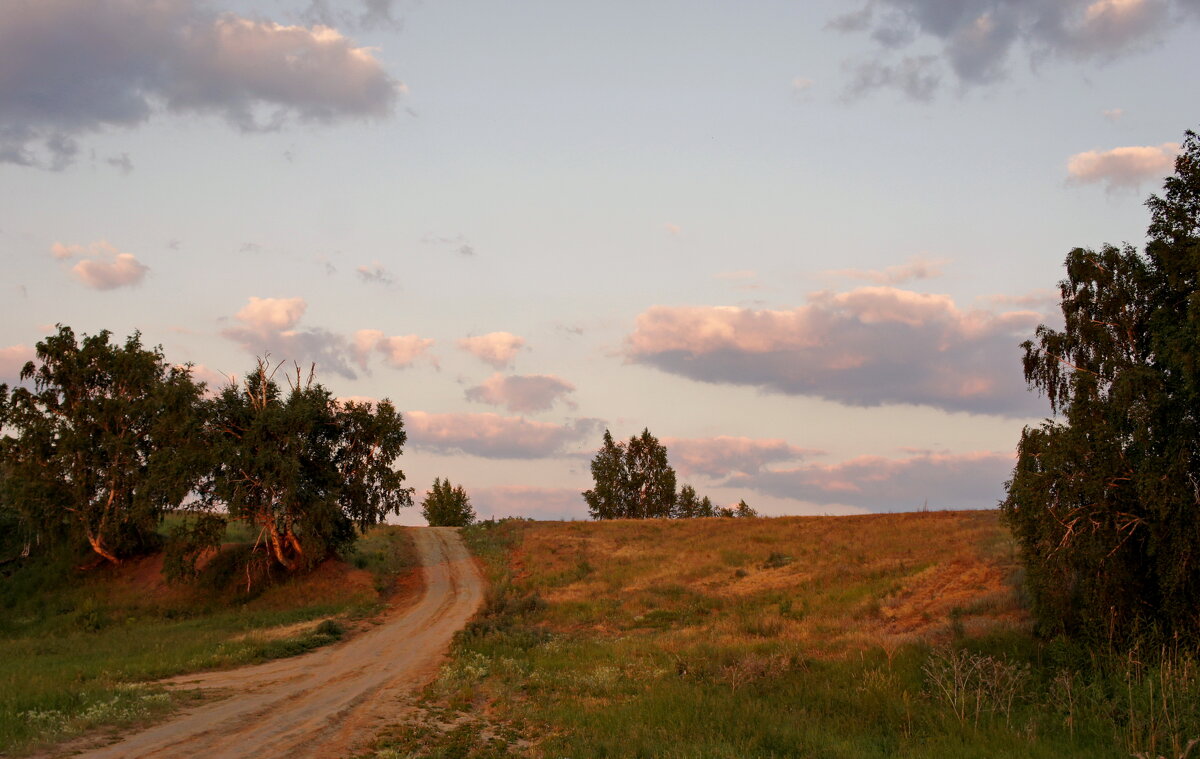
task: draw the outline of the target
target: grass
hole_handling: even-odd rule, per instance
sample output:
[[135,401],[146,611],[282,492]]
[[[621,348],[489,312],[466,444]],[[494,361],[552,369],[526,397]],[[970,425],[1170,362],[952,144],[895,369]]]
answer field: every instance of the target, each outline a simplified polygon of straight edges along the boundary
[[1182,651],[1149,651],[1122,658],[1059,641],[1035,641],[1021,601],[1015,551],[995,512],[932,513],[856,517],[577,523],[487,522],[464,531],[492,586],[484,610],[456,640],[451,660],[425,694],[424,717],[395,727],[374,748],[375,757],[877,757],[1184,757],[1200,731],[1200,675],[1195,658]]
[[361,538],[346,562],[326,562],[307,575],[259,584],[246,594],[234,560],[241,549],[232,545],[213,561],[196,585],[168,586],[160,578],[161,557],[151,557],[114,569],[79,573],[63,562],[32,563],[0,580],[0,755],[20,755],[43,745],[101,729],[113,729],[161,717],[191,697],[187,694],[170,693],[152,683],[156,679],[199,670],[227,667],[299,654],[340,639],[355,622],[377,612],[397,574],[418,564],[411,541],[403,528],[383,527]]

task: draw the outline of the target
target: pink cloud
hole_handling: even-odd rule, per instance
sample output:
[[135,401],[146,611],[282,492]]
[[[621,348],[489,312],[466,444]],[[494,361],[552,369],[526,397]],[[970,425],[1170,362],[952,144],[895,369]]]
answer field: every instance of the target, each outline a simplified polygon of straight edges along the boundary
[[671,464],[683,475],[702,475],[713,479],[726,477],[735,473],[755,473],[772,462],[793,461],[824,453],[819,450],[796,447],[780,439],[758,439],[743,437],[719,436],[699,439],[664,438],[663,443],[668,449]]
[[437,367],[438,362],[429,352],[435,341],[427,338],[422,338],[414,334],[399,336],[386,336],[381,330],[359,330],[354,334],[353,347],[356,362],[365,370],[367,366],[369,356],[373,353],[381,354],[390,366],[401,369],[410,367],[419,359],[424,358]]
[[265,333],[291,329],[303,316],[307,309],[307,302],[302,297],[284,298],[262,298],[251,296],[247,305],[236,313],[234,317],[250,328]]
[[507,376],[497,373],[479,385],[466,390],[465,395],[468,400],[506,407],[511,412],[535,412],[551,408],[556,401],[564,399],[566,395],[574,391],[574,386],[561,378],[551,375],[517,375]]
[[883,285],[896,285],[912,280],[920,280],[938,277],[942,274],[942,265],[948,262],[943,260],[929,260],[921,258],[914,258],[905,264],[895,265],[876,270],[850,269],[831,270],[825,273],[830,275],[865,281]]
[[523,486],[468,487],[472,504],[480,518],[501,518],[511,516],[532,518],[542,520],[588,519],[587,507],[581,496],[581,489],[567,488],[548,488]]
[[627,359],[703,382],[748,385],[786,394],[813,396],[860,407],[896,403],[929,405],[947,410],[1027,416],[1039,413],[1040,403],[1027,390],[1021,374],[1019,343],[1030,335],[1042,317],[1031,310],[960,310],[951,298],[880,286],[860,288],[843,293],[815,292],[806,305],[789,310],[758,310],[736,307],[652,307],[641,314],[626,342]]
[[135,285],[142,281],[149,268],[140,262],[133,254],[120,252],[116,247],[103,240],[86,246],[73,244],[67,245],[56,242],[51,247],[51,255],[59,261],[86,255],[92,257],[81,260],[72,267],[71,272],[81,282],[92,289],[106,290]]
[[563,454],[564,446],[578,442],[593,432],[596,425],[595,420],[578,420],[570,426],[502,416],[492,413],[449,413],[435,414],[412,410],[405,415],[410,444],[414,447],[444,453],[459,453],[497,459],[530,459],[551,457]]
[[34,348],[19,344],[0,349],[0,382],[7,383],[14,383],[18,381],[20,373],[27,362],[34,360],[36,354]]
[[918,509],[927,502],[930,508],[993,508],[1003,496],[1004,482],[1010,477],[1015,461],[1015,454],[984,451],[961,453],[921,452],[902,458],[863,456],[834,464],[807,464],[799,467],[734,475],[725,485],[734,487],[746,487],[773,495],[818,503],[843,504],[885,511],[900,511]]
[[464,338],[458,341],[458,346],[482,361],[491,365],[497,369],[503,369],[510,365],[517,354],[525,344],[524,338],[507,332],[493,332],[483,335]]
[[1138,146],[1120,147],[1105,151],[1088,151],[1071,156],[1067,163],[1068,180],[1073,183],[1104,183],[1109,191],[1121,188],[1137,188],[1142,182],[1160,180],[1171,173],[1180,147],[1178,143],[1164,143],[1158,146]]

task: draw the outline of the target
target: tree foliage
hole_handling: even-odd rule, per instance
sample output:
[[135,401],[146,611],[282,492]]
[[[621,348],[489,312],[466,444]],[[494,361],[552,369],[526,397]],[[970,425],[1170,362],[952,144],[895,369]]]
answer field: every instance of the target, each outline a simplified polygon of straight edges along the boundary
[[443,526],[458,527],[470,525],[475,521],[476,515],[467,494],[462,486],[452,486],[448,478],[444,481],[436,477],[431,490],[427,492],[422,504],[422,514],[430,526]]
[[406,440],[402,419],[387,399],[375,405],[351,402],[338,403],[310,372],[305,380],[298,367],[283,389],[275,380],[268,364],[261,360],[242,385],[228,385],[213,401],[210,420],[216,464],[205,484],[206,497],[212,505],[224,507],[230,519],[252,524],[273,560],[292,571],[346,549],[355,538],[355,527],[363,530],[412,503],[411,489],[404,487],[404,472],[392,467]]
[[672,516],[676,499],[676,476],[668,461],[667,449],[645,428],[640,436],[632,436],[627,443],[616,443],[609,430],[605,431],[602,446],[591,464],[595,488],[582,493],[593,519],[638,518],[666,518]]
[[71,328],[60,325],[57,332],[36,345],[36,359],[23,367],[21,379],[33,385],[5,391],[0,421],[8,432],[0,450],[3,472],[0,484],[9,520],[18,523],[28,546],[87,546],[98,558],[113,564],[157,545],[156,529],[165,512],[181,506],[203,469],[202,415],[198,412],[202,387],[193,381],[188,367],[168,366],[160,348],[146,349],[136,332],[121,345],[111,341],[107,330],[78,340]]
[[1018,460],[1002,506],[1023,552],[1036,615],[1045,632],[1083,633],[1122,642],[1147,633],[1195,635],[1200,627],[1200,292],[1200,138],[1189,130],[1163,194],[1148,199],[1151,221],[1143,254],[1129,246],[1072,250],[1066,260],[1066,277],[1060,284],[1063,329],[1039,326],[1035,339],[1023,344],[1025,380],[1046,395],[1058,418],[1024,430],[1018,449]]

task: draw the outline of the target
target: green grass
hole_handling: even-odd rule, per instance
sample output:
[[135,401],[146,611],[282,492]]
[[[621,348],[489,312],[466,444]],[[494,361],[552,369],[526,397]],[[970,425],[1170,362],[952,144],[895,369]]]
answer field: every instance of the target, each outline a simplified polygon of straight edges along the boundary
[[[198,670],[227,667],[295,655],[342,638],[347,622],[375,613],[381,606],[381,593],[398,573],[417,564],[411,541],[401,528],[379,528],[360,539],[349,561],[373,574],[353,593],[322,577],[322,571],[257,587],[249,593],[231,590],[227,582],[201,582],[192,587],[148,588],[151,573],[131,569],[78,573],[64,561],[32,563],[0,580],[0,755],[21,754],[45,743],[59,741],[93,730],[118,727],[160,717],[189,696],[169,693],[151,683],[155,679]],[[255,633],[265,629],[325,619],[283,637]]]
[[[829,757],[956,757],[1182,757],[1200,732],[1200,668],[1194,655],[1180,651],[1151,651],[1124,657],[1093,651],[1065,641],[1036,641],[1024,624],[987,623],[987,614],[1012,615],[1015,592],[998,599],[1000,580],[977,581],[974,567],[1015,569],[994,513],[909,520],[749,520],[712,526],[682,527],[632,524],[580,525],[483,524],[465,531],[470,548],[483,559],[492,585],[484,610],[456,640],[451,661],[427,692],[425,718],[398,726],[375,746],[374,757],[667,757],[674,758]],[[948,566],[964,566],[959,597],[916,637],[889,636],[884,614],[903,608],[930,574]],[[564,574],[584,553],[591,571],[564,585]],[[773,573],[795,572],[795,583],[781,584]],[[814,550],[820,544],[843,545],[833,553]],[[862,561],[842,561],[846,551],[864,555]]]

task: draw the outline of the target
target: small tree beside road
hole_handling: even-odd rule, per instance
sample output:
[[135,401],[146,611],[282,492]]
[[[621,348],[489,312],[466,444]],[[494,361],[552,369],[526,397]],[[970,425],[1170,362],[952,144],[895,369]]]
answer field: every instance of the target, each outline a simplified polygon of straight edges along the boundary
[[476,516],[469,497],[462,486],[453,486],[448,479],[435,478],[432,489],[427,492],[422,504],[422,514],[430,526],[464,527],[474,523]]

